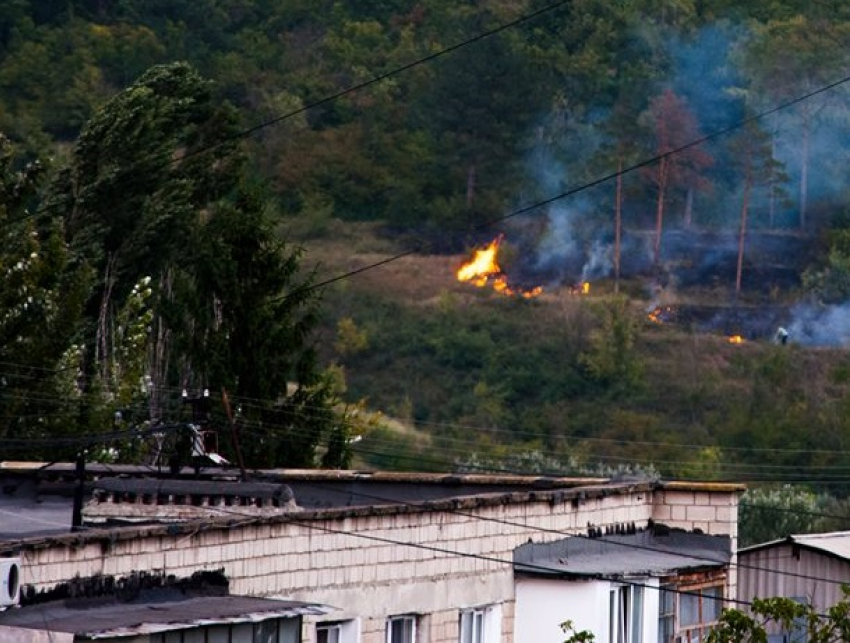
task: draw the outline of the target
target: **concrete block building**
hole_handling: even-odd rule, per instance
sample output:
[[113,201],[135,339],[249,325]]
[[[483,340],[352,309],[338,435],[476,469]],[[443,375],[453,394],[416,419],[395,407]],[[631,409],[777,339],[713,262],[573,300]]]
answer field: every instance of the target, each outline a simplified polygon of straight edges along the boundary
[[[109,520],[85,524],[80,529],[26,534],[0,529],[0,555],[21,560],[21,609],[37,604],[40,597],[73,579],[122,578],[143,570],[180,578],[204,570],[222,569],[233,595],[300,602],[331,607],[327,613],[304,615],[301,640],[310,643],[508,643],[516,639],[517,609],[513,553],[522,544],[551,542],[597,530],[664,524],[671,528],[727,537],[735,552],[739,485],[520,476],[440,475],[355,472],[263,472],[265,483],[287,486],[291,494],[276,494],[255,486],[256,499],[239,495],[220,480],[175,494],[132,493],[132,485],[114,485],[96,501],[110,503]],[[161,505],[170,503],[204,510],[169,514]],[[725,578],[726,596],[735,596],[735,574],[732,568]],[[154,507],[155,520],[145,521],[145,506]],[[287,500],[278,508],[268,499],[277,496]],[[89,516],[99,512],[87,505]]]

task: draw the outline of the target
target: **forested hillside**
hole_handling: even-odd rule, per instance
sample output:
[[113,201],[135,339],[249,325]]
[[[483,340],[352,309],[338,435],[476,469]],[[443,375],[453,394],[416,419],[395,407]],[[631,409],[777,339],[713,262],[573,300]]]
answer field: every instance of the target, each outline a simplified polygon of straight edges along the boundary
[[[654,475],[804,483],[844,494],[850,465],[850,361],[844,347],[850,340],[850,218],[846,159],[850,146],[850,7],[838,2],[687,0],[516,2],[229,0],[7,0],[0,11],[0,121],[5,227],[2,347],[4,437],[47,458],[49,435],[64,435],[69,454],[79,447],[73,436],[152,426],[186,416],[179,391],[216,391],[213,414],[222,428],[243,422],[249,458],[260,464],[343,464],[411,468],[607,472],[636,469]],[[499,264],[475,284],[457,281],[456,271],[489,243]],[[369,414],[378,411],[402,423],[404,431]]]

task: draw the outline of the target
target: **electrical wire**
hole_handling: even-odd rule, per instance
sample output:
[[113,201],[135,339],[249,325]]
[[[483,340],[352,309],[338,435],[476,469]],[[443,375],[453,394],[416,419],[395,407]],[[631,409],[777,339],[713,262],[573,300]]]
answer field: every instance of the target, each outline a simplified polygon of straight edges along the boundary
[[[579,443],[596,443],[623,446],[701,450],[707,448],[719,448],[725,453],[743,452],[749,454],[767,453],[797,455],[850,455],[850,451],[830,449],[802,449],[755,447],[729,447],[708,443],[689,443],[630,440],[619,438],[601,438],[590,436],[577,436],[566,433],[560,433],[554,436],[550,433],[519,431],[469,424],[430,422],[416,422],[416,428],[428,427],[474,433],[476,435],[504,435],[511,438],[542,439],[574,440]],[[316,418],[324,417],[328,411],[327,407],[298,403],[297,408],[285,407],[290,416],[309,420],[313,410]],[[247,397],[241,397],[235,402],[246,410],[267,410],[280,401]],[[723,462],[724,466],[735,468],[744,467],[749,468],[800,471],[800,465],[763,464],[740,462]],[[11,399],[32,400],[61,405],[80,403],[77,398],[58,398],[54,396],[22,395],[10,395]],[[457,444],[459,450],[465,450],[471,441],[451,435],[429,435],[430,440],[442,443]],[[177,387],[157,386],[152,389],[158,393],[171,393],[182,397],[182,389]],[[809,467],[817,471],[846,469],[850,466],[814,464]],[[701,461],[671,460],[661,462],[678,465],[697,464]],[[282,425],[264,422],[263,426],[270,428],[289,428]],[[6,362],[7,366],[25,367],[25,365]],[[51,417],[48,412],[39,416]],[[623,459],[617,456],[609,456],[613,459]]]
[[[601,536],[597,537],[579,533],[571,533],[563,530],[547,528],[499,518],[493,518],[449,508],[445,510],[452,514],[485,522],[489,522],[511,527],[518,527],[528,530],[534,530],[549,534],[573,537],[632,550],[671,555],[677,557],[688,560],[700,560],[704,557],[696,557],[686,553],[672,552],[668,550],[635,543],[626,543]],[[771,573],[780,576],[808,580],[814,580],[838,586],[846,585],[846,581],[825,579],[821,577],[784,570],[779,570],[761,566],[746,564],[738,562],[719,561],[732,568]],[[342,493],[393,504],[399,504],[410,507],[416,507],[414,503],[402,501],[363,492],[359,492],[354,489],[346,488]],[[313,487],[323,488],[327,491],[334,491],[333,489],[320,483],[312,483]],[[739,524],[730,519],[726,525]]]
[[[469,558],[486,562],[509,565],[513,568],[517,565],[512,559],[508,560],[486,555],[460,551],[414,541],[406,541],[348,530],[335,528],[313,522],[303,521],[287,516],[287,523],[313,530],[378,542],[428,551],[453,557]],[[690,596],[702,596],[699,591],[651,585],[619,576],[601,574],[594,574],[592,578],[621,584]],[[548,576],[571,578],[576,575],[565,570],[531,562],[519,563],[522,568],[544,573]],[[224,515],[232,515],[242,517],[250,521],[259,518],[240,512],[217,507],[211,508],[214,512]],[[729,604],[751,607],[753,602],[724,596],[722,602]],[[541,531],[553,531],[520,524],[518,526]],[[834,581],[804,576],[803,577],[830,583]],[[634,545],[624,544],[624,546],[634,549]],[[822,618],[828,618],[824,615],[818,615]],[[718,564],[729,564],[718,561]],[[686,558],[694,558],[685,554]]]
[[[616,171],[605,174],[542,200],[514,210],[506,214],[490,219],[475,226],[474,231],[485,230],[505,221],[534,211],[543,207],[598,186],[635,171],[727,135],[762,119],[837,88],[850,82],[850,76],[846,76],[771,108],[764,110],[704,136],[697,138],[670,150],[644,159]],[[417,249],[411,249],[326,279],[272,299],[279,301],[336,283],[417,253]]]
[[[571,3],[571,0],[559,0],[537,10],[479,33],[471,37],[375,76],[295,109],[278,115],[209,144],[174,155],[165,164],[165,168],[181,163],[188,159],[207,154],[224,146],[250,137],[260,131],[279,124],[289,119],[367,88],[415,68],[432,62],[474,44],[552,12]],[[7,219],[4,224],[19,223],[46,213],[51,209],[70,203],[70,199],[23,215],[15,219]],[[135,169],[144,166],[143,161],[139,161],[124,170],[124,175],[138,181]],[[144,161],[150,161],[160,155],[151,154]]]

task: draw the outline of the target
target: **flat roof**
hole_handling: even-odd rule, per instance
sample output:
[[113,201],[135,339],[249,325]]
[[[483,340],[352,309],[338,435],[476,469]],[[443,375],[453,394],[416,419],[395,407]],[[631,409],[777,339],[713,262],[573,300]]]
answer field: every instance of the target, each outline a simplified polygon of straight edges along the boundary
[[334,609],[323,605],[293,601],[228,595],[224,596],[186,596],[174,589],[158,589],[140,593],[139,598],[126,602],[114,598],[69,599],[10,609],[0,612],[0,631],[3,626],[68,633],[87,638],[120,637],[171,631],[206,625],[258,622],[275,618],[289,618],[304,615],[319,615],[328,613]]
[[[284,485],[291,490],[302,520],[342,512],[350,514],[448,510],[461,508],[453,503],[483,503],[525,502],[536,497],[560,499],[630,493],[637,489],[654,490],[664,489],[730,493],[744,491],[743,485],[693,482],[664,482],[646,479],[577,478],[539,475],[448,474],[343,470],[267,470],[250,472],[250,482],[240,484],[238,469],[203,468],[197,477],[193,469],[185,468],[179,484],[188,489],[194,480],[199,488],[211,481],[262,489],[271,484]],[[31,540],[71,536],[73,495],[77,486],[75,464],[68,463],[0,462],[0,548]],[[151,487],[150,480],[163,480],[166,472],[142,466],[91,464],[86,467],[87,478],[85,500],[89,499],[94,482],[114,477],[118,489],[130,489],[135,479],[141,488]],[[228,516],[224,513],[207,517],[210,522],[227,522]]]
[[514,569],[518,572],[535,575],[597,578],[610,577],[664,576],[689,570],[721,567],[729,564],[732,554],[729,536],[717,536],[679,530],[658,532],[648,529],[629,534],[615,534],[596,537],[574,536],[547,543],[527,543],[514,550]]

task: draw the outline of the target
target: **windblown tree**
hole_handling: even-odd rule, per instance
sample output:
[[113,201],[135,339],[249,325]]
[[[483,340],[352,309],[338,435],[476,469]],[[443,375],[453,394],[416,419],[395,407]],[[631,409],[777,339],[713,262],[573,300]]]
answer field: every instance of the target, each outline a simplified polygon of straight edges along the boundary
[[[37,211],[37,194],[43,174],[41,163],[33,162],[24,164],[17,162],[11,142],[0,134],[0,227],[3,239],[0,249],[0,380],[0,435],[29,442],[33,449],[25,454],[41,458],[57,452],[57,434],[67,430],[68,413],[73,411],[74,401],[66,396],[66,384],[74,379],[76,371],[63,368],[67,354],[72,353],[79,317],[89,284],[87,270],[68,269],[68,250],[62,238],[61,227]],[[45,441],[49,437],[53,439],[52,444]]]
[[[254,421],[282,404],[304,398],[306,387],[316,394],[309,398],[310,418],[318,427],[298,447],[308,463],[331,418],[321,380],[310,357],[309,333],[316,319],[317,296],[299,276],[298,254],[278,241],[268,220],[262,191],[246,184],[247,166],[239,145],[235,111],[215,98],[211,86],[188,64],[178,63],[154,67],[103,107],[86,126],[74,148],[70,165],[53,187],[53,199],[63,211],[69,241],[80,263],[91,267],[98,279],[86,306],[81,372],[81,426],[101,429],[118,404],[141,409],[152,426],[174,419],[174,390],[224,390],[234,396],[234,406],[245,409],[241,419]],[[290,425],[266,423],[266,432],[282,434]],[[276,464],[271,457],[261,464]],[[291,415],[289,423],[303,419]]]

